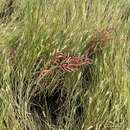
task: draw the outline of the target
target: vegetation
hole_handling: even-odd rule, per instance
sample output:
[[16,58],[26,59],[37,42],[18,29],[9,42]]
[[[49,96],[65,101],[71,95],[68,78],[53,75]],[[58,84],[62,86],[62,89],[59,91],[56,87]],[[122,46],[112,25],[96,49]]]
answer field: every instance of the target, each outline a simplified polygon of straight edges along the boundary
[[[130,25],[130,5],[129,0],[13,0],[7,1],[1,0],[0,3],[0,129],[3,130],[125,130],[130,127],[130,53],[129,40],[130,35],[129,31]],[[83,56],[91,62],[82,64],[79,61],[78,67],[73,64],[67,68],[57,66],[62,65],[55,62],[55,55],[59,53],[60,52],[59,58],[69,57],[81,59]],[[64,58],[63,62],[69,62]]]

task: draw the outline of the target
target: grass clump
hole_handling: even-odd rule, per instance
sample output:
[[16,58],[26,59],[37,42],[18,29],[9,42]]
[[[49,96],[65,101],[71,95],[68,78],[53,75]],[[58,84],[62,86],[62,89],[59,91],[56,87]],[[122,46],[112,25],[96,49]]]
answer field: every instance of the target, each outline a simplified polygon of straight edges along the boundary
[[[8,8],[5,1],[0,1],[0,11],[5,15],[0,15],[0,80],[0,130],[42,130],[46,129],[51,130],[120,130],[125,130],[130,127],[130,93],[129,80],[130,72],[129,61],[130,57],[129,52],[129,38],[130,12],[129,1],[115,0],[95,0],[91,1],[87,0],[61,0],[63,1],[57,0],[52,1],[50,0],[12,0],[11,8]],[[85,65],[73,71],[72,67],[69,72],[58,68],[55,69],[45,76],[41,75],[39,81],[39,76],[42,70],[51,65],[54,55],[59,52],[61,52],[72,58],[85,56],[93,61],[91,65]],[[72,65],[69,59],[63,61],[68,64]],[[8,14],[6,15],[6,10],[8,10]]]

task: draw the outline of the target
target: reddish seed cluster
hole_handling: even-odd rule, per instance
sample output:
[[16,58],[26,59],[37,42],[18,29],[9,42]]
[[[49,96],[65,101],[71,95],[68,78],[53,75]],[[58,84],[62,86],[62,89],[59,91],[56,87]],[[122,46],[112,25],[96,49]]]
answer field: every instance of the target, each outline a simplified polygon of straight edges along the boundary
[[90,58],[80,57],[66,55],[62,53],[56,53],[56,55],[54,57],[54,61],[57,65],[62,71],[70,72],[74,71],[83,66],[86,65],[92,64],[92,60]]
[[52,72],[53,68],[51,65],[56,66],[57,69],[58,67],[61,71],[66,72],[71,72],[75,71],[80,68],[87,65],[92,64],[92,60],[89,58],[85,58],[84,56],[80,57],[74,56],[65,55],[64,53],[60,52],[58,53],[56,53],[53,58],[51,62],[52,64],[48,67],[44,67],[41,72],[40,75],[44,76],[47,75]]
[[[87,49],[84,55],[85,56],[73,56],[67,55],[61,52],[56,53],[53,58],[50,65],[46,67],[46,66],[42,69],[41,74],[44,75],[48,75],[46,74],[51,73],[54,68],[58,68],[62,71],[65,72],[71,72],[75,71],[81,67],[92,64],[93,63],[91,58],[90,57],[94,54],[101,51],[104,48],[108,46],[105,43],[109,41],[111,38],[112,30],[110,29],[103,29],[101,30],[97,30],[96,33],[93,38],[92,38],[90,47]],[[98,45],[98,42],[100,42],[100,45]],[[53,68],[53,66],[54,66],[56,67]]]

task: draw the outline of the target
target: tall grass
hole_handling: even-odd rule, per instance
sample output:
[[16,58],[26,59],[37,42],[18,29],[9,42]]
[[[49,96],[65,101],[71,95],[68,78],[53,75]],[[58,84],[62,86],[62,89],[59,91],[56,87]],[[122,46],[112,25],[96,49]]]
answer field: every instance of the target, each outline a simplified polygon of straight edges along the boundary
[[[0,19],[0,130],[22,130],[26,129],[33,130],[40,130],[44,129],[61,130],[59,129],[68,130],[126,130],[130,125],[130,66],[129,41],[130,11],[129,0],[71,0],[14,0],[14,11],[11,16],[8,16]],[[95,35],[103,29],[111,29],[110,40],[108,41],[103,41],[106,47],[100,52],[95,54],[93,60],[94,60],[92,76],[92,80],[88,87],[88,84],[83,84],[82,75],[83,70],[81,69],[75,72],[67,73],[62,73],[58,70],[56,70],[46,77],[42,77],[41,83],[36,82],[40,69],[50,62],[54,54],[59,51],[71,55],[81,56],[91,44],[91,41]],[[41,118],[30,112],[30,101],[35,93],[41,93],[44,95],[52,95],[55,90],[60,89],[67,92],[66,103],[66,114],[64,115],[65,121],[61,120],[58,120],[58,125],[54,125],[53,121],[50,116],[48,108],[42,110],[42,115],[45,115],[45,119],[40,122]],[[80,118],[77,122],[75,118],[76,109],[78,108],[77,99],[80,99],[80,104],[84,109],[81,119]],[[0,1],[0,11],[3,11],[4,1]],[[42,104],[47,107],[46,103]],[[62,81],[62,85],[58,85]],[[42,126],[44,121],[45,126]]]

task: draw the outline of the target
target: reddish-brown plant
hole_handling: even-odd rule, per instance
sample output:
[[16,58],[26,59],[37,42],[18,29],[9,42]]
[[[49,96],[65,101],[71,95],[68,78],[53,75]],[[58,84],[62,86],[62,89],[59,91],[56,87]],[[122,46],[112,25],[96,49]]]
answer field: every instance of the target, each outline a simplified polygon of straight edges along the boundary
[[54,57],[54,62],[57,64],[58,68],[65,72],[71,72],[76,70],[83,66],[87,65],[92,64],[92,60],[91,59],[86,57],[87,58],[83,57],[73,56],[66,55],[62,53],[57,53]]
[[41,77],[42,75],[42,77],[47,75],[51,73],[53,69],[54,70],[56,68],[57,68],[62,71],[65,72],[72,72],[77,70],[82,67],[93,63],[91,59],[84,56],[73,56],[65,55],[65,54],[61,52],[57,52],[59,53],[56,53],[52,59],[52,60],[49,65],[48,65],[41,69],[40,76]]

